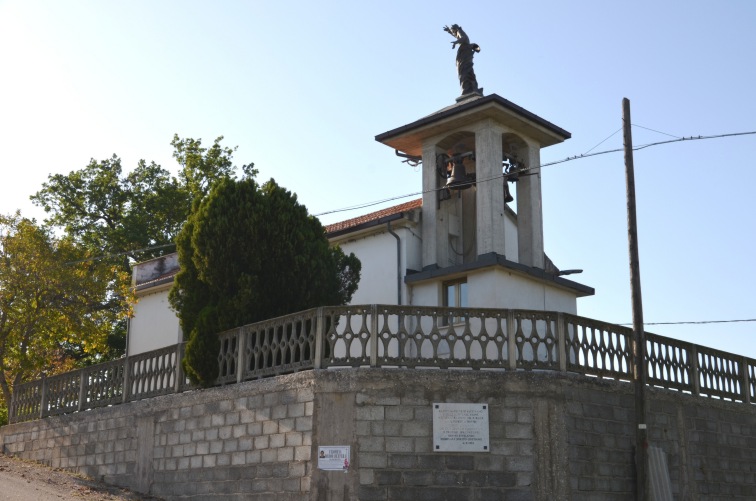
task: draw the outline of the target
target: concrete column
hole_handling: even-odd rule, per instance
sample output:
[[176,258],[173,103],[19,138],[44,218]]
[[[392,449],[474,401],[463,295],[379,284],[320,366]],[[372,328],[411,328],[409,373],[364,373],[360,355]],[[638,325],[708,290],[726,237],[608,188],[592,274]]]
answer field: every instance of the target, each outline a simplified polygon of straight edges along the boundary
[[155,425],[154,416],[150,415],[136,418],[136,464],[131,488],[136,491],[145,494],[149,494],[152,486],[153,478],[154,443]]
[[438,193],[435,191],[438,186],[438,176],[436,172],[436,159],[437,149],[434,142],[429,141],[423,144],[422,159],[422,184],[423,194],[422,215],[423,219],[422,232],[422,267],[425,269],[437,265],[438,261],[437,250],[437,232],[436,232],[438,213]]
[[475,131],[476,181],[477,207],[476,215],[477,223],[477,255],[484,255],[493,252],[504,255],[505,251],[504,201],[502,171],[502,138],[503,130],[489,119],[479,124]]
[[517,184],[518,245],[519,256],[517,261],[524,265],[544,269],[544,253],[543,222],[540,167],[540,145],[528,140],[528,152],[525,161],[529,176],[521,176]]
[[539,399],[534,403],[533,410],[534,414],[535,446],[536,465],[534,474],[535,494],[534,499],[541,501],[557,501],[570,499],[570,493],[568,467],[567,429],[564,418],[566,411],[564,401]]

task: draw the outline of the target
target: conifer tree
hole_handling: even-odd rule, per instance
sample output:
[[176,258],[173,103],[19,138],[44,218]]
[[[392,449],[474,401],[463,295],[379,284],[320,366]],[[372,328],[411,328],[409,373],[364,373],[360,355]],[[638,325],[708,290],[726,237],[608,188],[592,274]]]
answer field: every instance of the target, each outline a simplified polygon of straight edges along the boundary
[[187,341],[185,371],[194,382],[207,386],[212,385],[218,375],[217,355],[219,350],[218,333],[231,328],[319,306],[346,304],[357,289],[361,265],[353,253],[347,256],[338,248],[330,247],[322,224],[297,202],[297,197],[271,180],[260,187],[252,177],[238,181],[226,178],[215,185],[208,196],[194,206],[193,211],[177,240],[181,269],[170,295],[170,302],[178,313]]

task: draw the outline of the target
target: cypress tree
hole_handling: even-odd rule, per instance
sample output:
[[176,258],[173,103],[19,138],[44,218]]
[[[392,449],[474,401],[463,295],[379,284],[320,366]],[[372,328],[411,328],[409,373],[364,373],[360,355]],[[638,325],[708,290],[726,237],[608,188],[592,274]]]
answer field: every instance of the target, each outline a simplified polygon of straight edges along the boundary
[[181,269],[170,295],[170,303],[178,313],[183,331],[188,339],[184,367],[191,380],[204,386],[211,386],[218,375],[219,332],[243,325],[319,306],[347,304],[358,286],[361,264],[354,254],[346,255],[338,248],[331,248],[322,225],[317,218],[309,215],[305,206],[298,203],[296,195],[281,187],[272,179],[260,187],[252,177],[240,180],[224,179],[215,185],[207,197],[195,205],[187,222],[177,238],[177,244]]

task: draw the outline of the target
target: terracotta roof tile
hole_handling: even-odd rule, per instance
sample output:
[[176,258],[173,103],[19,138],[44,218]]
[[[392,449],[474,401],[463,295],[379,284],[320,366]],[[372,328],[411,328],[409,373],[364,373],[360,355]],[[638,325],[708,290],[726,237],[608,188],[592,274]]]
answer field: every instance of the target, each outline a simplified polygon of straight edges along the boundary
[[412,201],[401,204],[350,219],[325,226],[326,233],[328,234],[348,229],[389,216],[422,207],[422,199],[417,199]]

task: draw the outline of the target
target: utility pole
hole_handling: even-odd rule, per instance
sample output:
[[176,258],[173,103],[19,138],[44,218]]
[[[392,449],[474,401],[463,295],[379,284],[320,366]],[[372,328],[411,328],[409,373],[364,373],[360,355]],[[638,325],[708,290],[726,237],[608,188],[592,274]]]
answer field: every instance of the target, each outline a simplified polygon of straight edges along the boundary
[[635,390],[636,439],[635,452],[636,474],[636,501],[649,501],[648,448],[646,416],[646,383],[647,379],[646,352],[646,345],[642,307],[637,229],[634,172],[630,109],[630,103],[627,98],[623,98],[623,121],[624,153],[626,176],[628,230],[633,326],[633,342]]

